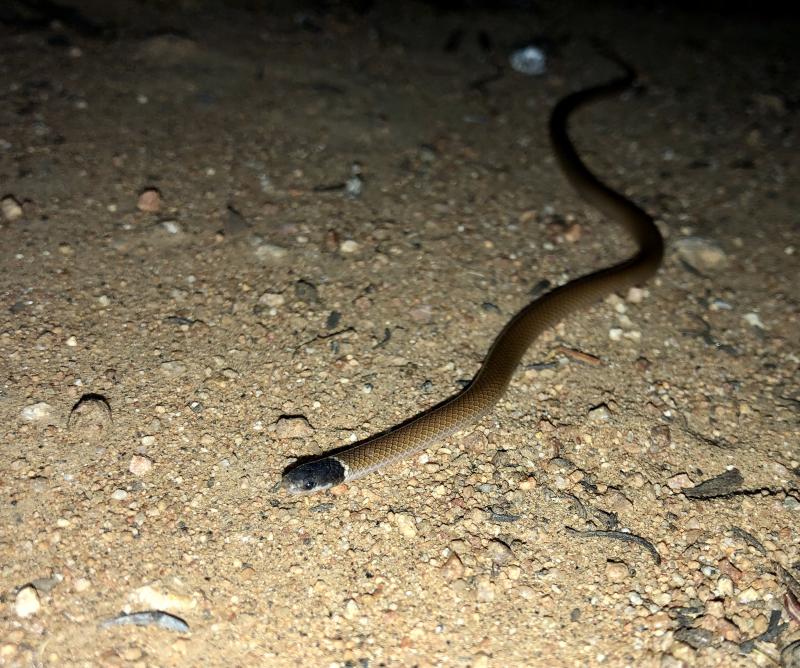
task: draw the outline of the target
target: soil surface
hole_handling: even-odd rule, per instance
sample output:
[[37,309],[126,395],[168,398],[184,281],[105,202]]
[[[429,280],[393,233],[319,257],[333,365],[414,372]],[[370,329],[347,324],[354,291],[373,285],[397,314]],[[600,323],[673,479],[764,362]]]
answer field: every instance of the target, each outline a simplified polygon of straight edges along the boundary
[[[41,20],[34,3],[6,2],[0,26],[0,296],[0,664],[11,666],[595,666],[772,666],[799,635],[800,551],[798,140],[798,27],[789,21],[542,1],[536,13],[438,12],[423,5],[382,3],[369,10],[193,11],[167,13],[142,4],[66,3],[58,21]],[[512,314],[544,289],[624,258],[633,248],[622,232],[577,197],[555,165],[546,132],[548,113],[560,96],[618,74],[594,45],[601,39],[640,70],[636,89],[576,114],[571,134],[591,168],[654,215],[669,244],[663,267],[650,284],[575,315],[536,342],[497,409],[473,428],[391,468],[323,494],[293,497],[275,487],[287,465],[392,427],[459,390],[475,374],[492,339]],[[508,54],[534,37],[548,55],[545,74],[528,77],[509,68]]]

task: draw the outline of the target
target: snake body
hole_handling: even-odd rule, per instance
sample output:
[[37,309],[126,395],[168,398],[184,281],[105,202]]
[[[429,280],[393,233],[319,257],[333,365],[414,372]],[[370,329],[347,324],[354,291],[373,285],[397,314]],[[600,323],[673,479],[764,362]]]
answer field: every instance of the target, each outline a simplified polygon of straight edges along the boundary
[[570,115],[577,109],[597,100],[622,92],[633,83],[636,74],[623,63],[619,64],[627,70],[624,75],[608,82],[569,94],[557,103],[550,116],[549,131],[552,147],[561,170],[575,190],[590,204],[624,228],[637,244],[638,251],[625,261],[580,277],[552,290],[524,307],[507,323],[495,340],[476,376],[463,391],[396,428],[360,443],[290,469],[283,476],[282,487],[291,493],[311,493],[358,478],[405,458],[458,431],[474,424],[491,410],[504,393],[525,352],[540,334],[574,312],[586,308],[611,293],[644,283],[657,271],[663,256],[663,239],[652,219],[645,211],[598,179],[580,159],[568,135],[567,126]]

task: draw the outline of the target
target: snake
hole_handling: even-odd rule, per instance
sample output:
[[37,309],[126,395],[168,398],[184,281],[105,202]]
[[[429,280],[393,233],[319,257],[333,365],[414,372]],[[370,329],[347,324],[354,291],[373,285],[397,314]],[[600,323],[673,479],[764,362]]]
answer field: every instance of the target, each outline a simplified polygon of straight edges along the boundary
[[284,472],[279,486],[292,494],[306,494],[321,491],[362,477],[406,458],[457,432],[473,426],[492,409],[504,394],[515,371],[527,350],[539,336],[574,312],[583,310],[614,292],[621,292],[643,284],[655,274],[661,264],[664,252],[664,240],[652,217],[624,195],[605,184],[583,162],[569,136],[568,122],[574,111],[599,100],[617,95],[631,87],[636,79],[636,71],[619,59],[614,59],[625,73],[605,82],[569,93],[555,104],[549,118],[549,138],[558,166],[574,190],[590,205],[625,230],[636,244],[637,251],[625,260],[581,276],[549,291],[526,305],[511,318],[496,337],[476,375],[464,389],[435,406],[383,433],[290,467]]

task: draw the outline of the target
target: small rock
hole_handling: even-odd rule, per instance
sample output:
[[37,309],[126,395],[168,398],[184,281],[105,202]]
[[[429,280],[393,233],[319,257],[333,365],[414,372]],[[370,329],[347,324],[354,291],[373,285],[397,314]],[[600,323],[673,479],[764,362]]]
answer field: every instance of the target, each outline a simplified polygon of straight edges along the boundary
[[258,298],[258,303],[270,307],[279,307],[285,303],[285,298],[282,294],[278,293],[269,292],[265,292]]
[[160,368],[162,372],[171,377],[176,377],[182,375],[187,371],[187,367],[181,362],[174,360],[171,360],[160,363]]
[[0,201],[0,209],[6,221],[11,222],[17,220],[22,217],[23,213],[22,207],[18,201],[11,195],[4,197]]
[[57,424],[55,408],[46,402],[39,402],[27,406],[23,408],[20,414],[21,419],[28,422],[41,422],[49,425],[53,425]]
[[152,469],[153,463],[149,458],[141,455],[134,455],[131,459],[129,465],[129,472],[137,476],[141,476],[146,474]]
[[37,590],[32,585],[26,585],[20,589],[16,595],[14,609],[17,616],[21,618],[28,618],[38,613],[41,608],[41,604]]
[[668,487],[674,491],[679,491],[683,489],[687,489],[694,486],[694,482],[690,479],[686,473],[680,473],[671,477],[666,481]]
[[259,260],[266,261],[274,261],[282,259],[288,255],[288,250],[282,247],[269,243],[261,242],[256,245],[254,249],[254,253]]
[[595,407],[589,410],[588,416],[590,420],[597,422],[604,421],[608,421],[611,416],[609,410],[607,406],[603,404]]
[[143,212],[154,213],[159,211],[161,207],[161,195],[159,190],[155,188],[147,188],[140,193],[137,203],[137,208]]
[[495,598],[496,587],[493,582],[486,576],[477,577],[476,586],[476,597],[478,601],[485,602],[492,602]]
[[349,620],[355,619],[358,615],[360,610],[358,605],[354,599],[348,599],[345,605],[344,612],[344,617]]
[[360,249],[360,244],[353,240],[345,240],[340,243],[339,249],[342,253],[351,254],[358,252]]
[[183,233],[183,229],[179,222],[175,220],[163,220],[158,224],[158,228],[164,232],[169,235],[177,235]]
[[743,319],[750,325],[758,329],[764,330],[765,327],[758,314],[753,312],[750,312],[743,315]]
[[130,593],[128,597],[131,602],[153,610],[159,610],[182,611],[194,609],[197,605],[195,597],[188,593],[179,593],[168,588],[158,581],[157,581],[138,588]]
[[685,643],[696,650],[711,646],[714,641],[713,635],[706,629],[684,627],[679,629],[675,632],[675,636],[680,642]]
[[78,578],[74,581],[73,588],[76,592],[81,593],[90,589],[92,585],[91,581],[85,578]]
[[638,304],[642,302],[644,298],[645,292],[643,288],[637,287],[631,287],[628,291],[626,299],[629,303]]
[[285,416],[279,418],[275,424],[274,432],[276,437],[280,439],[299,438],[304,438],[313,435],[314,431],[304,416]]
[[613,582],[620,582],[626,579],[630,576],[629,568],[626,564],[619,562],[607,562],[605,569],[605,575],[607,579]]
[[463,563],[456,553],[451,553],[450,555],[441,568],[442,575],[449,580],[454,580],[459,578],[463,575],[464,569]]
[[475,654],[470,665],[474,668],[489,668],[490,664],[489,657],[486,653],[479,653]]
[[498,565],[506,565],[513,557],[513,552],[510,547],[503,542],[497,539],[492,539],[487,546],[487,552],[494,563]]
[[568,226],[564,232],[563,236],[566,241],[570,243],[574,243],[580,240],[582,233],[582,226],[578,223],[573,223]]
[[402,535],[407,538],[414,538],[417,534],[417,530],[415,520],[410,514],[400,513],[394,515],[394,521]]
[[621,341],[624,331],[620,328],[615,328],[610,328],[608,333],[609,337],[613,341]]
[[121,501],[125,500],[128,496],[128,492],[123,489],[115,489],[111,496],[112,500]]
[[729,597],[733,595],[734,591],[734,584],[730,577],[722,576],[717,579],[716,585],[716,590],[718,594],[722,597]]
[[739,603],[746,604],[752,603],[761,599],[761,594],[757,590],[752,587],[750,587],[742,591],[741,591],[737,599]]
[[680,258],[696,271],[702,274],[713,273],[722,269],[727,265],[727,255],[716,243],[699,237],[685,237],[676,241],[674,245]]
[[411,318],[416,322],[423,324],[429,324],[432,320],[432,307],[426,303],[422,305],[419,305],[412,308],[408,312]]

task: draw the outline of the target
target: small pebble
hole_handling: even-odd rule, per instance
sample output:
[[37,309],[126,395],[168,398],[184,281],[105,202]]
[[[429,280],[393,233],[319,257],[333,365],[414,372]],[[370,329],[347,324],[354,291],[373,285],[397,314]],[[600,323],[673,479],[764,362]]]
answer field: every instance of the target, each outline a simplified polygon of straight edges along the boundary
[[137,203],[137,208],[143,212],[154,213],[159,211],[161,207],[161,195],[158,189],[152,188],[148,188],[140,193]]
[[133,590],[127,597],[133,604],[141,605],[155,610],[184,611],[195,609],[197,605],[197,599],[190,593],[179,593],[164,585],[159,580]]
[[689,488],[694,486],[694,482],[690,479],[686,473],[681,473],[671,477],[667,481],[668,487],[674,491],[677,491]]
[[547,68],[546,55],[544,51],[539,47],[535,45],[529,45],[512,51],[509,57],[509,63],[513,70],[528,76],[538,76],[544,74]]
[[6,221],[12,222],[21,218],[23,214],[23,210],[21,205],[14,197],[9,195],[10,196],[3,197],[0,203],[0,209]]
[[452,553],[445,562],[441,568],[441,571],[444,577],[449,580],[454,580],[461,577],[463,575],[464,569],[463,563],[456,553]]
[[153,463],[147,456],[135,455],[131,459],[129,465],[129,472],[137,476],[141,476],[146,474],[152,469]]
[[295,417],[280,417],[275,424],[274,432],[276,437],[280,439],[299,438],[309,437],[315,432],[305,417],[299,416]]
[[255,246],[254,253],[259,260],[270,261],[280,260],[288,255],[287,249],[270,243],[260,243]]
[[498,565],[505,565],[514,557],[513,552],[510,547],[503,542],[497,539],[493,539],[488,543],[487,551],[492,561]]
[[183,230],[179,222],[172,220],[164,220],[159,223],[158,227],[162,230],[168,234],[173,235],[181,234]]
[[623,334],[623,330],[620,328],[610,328],[608,334],[609,332],[609,338],[613,341],[621,341]]
[[258,298],[258,303],[264,305],[271,307],[279,307],[285,303],[285,298],[282,294],[270,292],[265,292]]
[[342,253],[351,254],[358,252],[360,249],[360,244],[353,240],[345,240],[340,243],[339,249]]
[[628,566],[626,564],[619,562],[607,562],[605,569],[605,575],[607,579],[613,582],[619,582],[628,578],[630,574]]
[[187,371],[187,367],[181,362],[174,360],[166,361],[160,364],[160,368],[162,372],[171,377],[176,377],[182,375]]
[[399,513],[394,516],[395,523],[402,535],[407,538],[414,538],[417,534],[417,530],[415,520],[411,515],[403,513]]
[[116,489],[111,496],[112,500],[121,501],[125,500],[128,496],[128,492],[123,489]]
[[85,578],[78,578],[74,581],[73,588],[76,592],[81,593],[90,589],[92,585],[91,581]]
[[358,605],[354,599],[348,599],[345,605],[344,612],[344,617],[349,620],[355,619],[358,615],[360,610]]
[[20,414],[21,419],[28,422],[43,422],[49,424],[55,424],[56,414],[54,407],[45,402],[39,402],[27,406],[23,408]]
[[734,592],[734,586],[733,582],[728,576],[722,576],[717,579],[716,585],[716,590],[719,595],[723,597],[731,597]]
[[751,326],[761,330],[765,329],[764,323],[761,320],[758,314],[753,312],[750,312],[743,315],[743,319]]
[[677,240],[674,244],[680,258],[695,270],[703,274],[712,273],[722,269],[727,265],[727,255],[717,244],[711,241],[697,237],[687,237]]
[[761,595],[758,591],[751,587],[741,591],[737,598],[738,602],[744,604],[748,604],[752,603],[761,599]]
[[487,576],[483,576],[476,579],[476,597],[478,601],[485,602],[492,602],[495,598],[496,588],[493,582]]
[[19,590],[15,598],[14,610],[16,615],[21,618],[27,618],[36,614],[40,611],[41,605],[37,590],[32,585],[26,585]]
[[628,291],[626,299],[629,303],[638,304],[642,302],[644,298],[645,293],[644,289],[637,287],[631,287]]
[[601,405],[596,407],[589,410],[588,416],[590,420],[597,422],[604,421],[608,421],[611,416],[607,406]]

